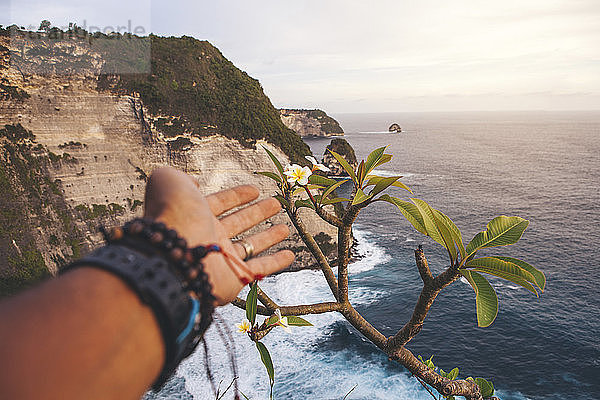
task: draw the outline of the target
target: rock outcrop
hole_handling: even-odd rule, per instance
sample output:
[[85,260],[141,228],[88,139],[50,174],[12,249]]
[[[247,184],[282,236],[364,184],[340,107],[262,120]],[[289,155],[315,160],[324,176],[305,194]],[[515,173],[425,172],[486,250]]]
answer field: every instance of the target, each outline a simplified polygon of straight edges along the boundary
[[350,164],[355,171],[358,164],[354,150],[350,144],[345,139],[339,138],[334,138],[326,148],[321,162],[331,170],[330,175],[333,176],[349,176],[335,158],[328,150],[331,150],[340,155]]
[[402,130],[399,124],[395,123],[393,123],[388,129],[389,132],[394,133],[398,133],[402,132]]
[[[0,281],[6,281],[30,264],[27,256],[54,273],[69,260],[86,252],[100,243],[101,238],[97,230],[99,224],[119,224],[141,213],[145,182],[152,170],[159,166],[170,165],[181,169],[197,178],[203,191],[209,193],[240,184],[253,184],[259,187],[262,198],[274,195],[275,187],[270,179],[254,174],[254,170],[275,170],[262,145],[268,148],[285,163],[290,158],[268,138],[251,137],[252,143],[244,142],[242,138],[220,135],[218,126],[213,125],[214,132],[201,136],[186,128],[177,133],[167,127],[186,114],[158,114],[149,110],[140,94],[99,88],[101,65],[69,75],[45,75],[27,74],[14,68],[7,62],[8,52],[17,52],[13,42],[6,36],[0,36],[0,44],[5,50],[0,70],[2,83],[13,87],[15,93],[26,93],[18,98],[7,96],[0,99],[0,128],[5,127],[7,134],[0,138],[0,185],[5,203],[17,205],[13,213],[0,213],[0,225],[20,225],[10,229],[0,230]],[[296,267],[312,264],[311,256],[305,251],[294,228],[290,225],[292,236],[278,247],[297,249]],[[329,225],[317,218],[305,215],[307,225],[312,233],[321,237],[336,237]],[[281,213],[265,224],[289,223],[285,214]],[[24,132],[25,139],[14,138],[9,132]],[[286,132],[282,132],[282,140],[293,144],[295,139],[285,139]]]
[[300,137],[318,137],[339,136],[344,135],[343,130],[337,121],[331,117],[327,115],[324,111],[316,109],[312,110],[292,109],[279,109],[282,122],[289,128],[295,131]]

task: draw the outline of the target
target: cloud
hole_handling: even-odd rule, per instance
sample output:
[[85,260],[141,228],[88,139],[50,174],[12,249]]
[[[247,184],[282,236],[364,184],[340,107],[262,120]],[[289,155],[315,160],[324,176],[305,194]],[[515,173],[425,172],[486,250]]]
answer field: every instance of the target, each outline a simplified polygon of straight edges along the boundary
[[500,2],[423,0],[418,2],[340,0],[285,2],[270,0],[189,1],[177,0],[166,2],[106,2],[95,4],[69,0],[59,6],[35,0],[26,0],[12,6],[16,18],[68,22],[72,17],[93,19],[106,24],[139,17],[148,19],[149,30],[162,35],[189,35],[212,42],[235,64],[259,80],[276,105],[304,107],[315,105],[343,113],[359,102],[365,111],[394,110],[388,107],[424,109],[425,102],[411,104],[411,99],[427,99],[436,107],[457,107],[447,99],[461,93],[460,106],[466,109],[487,106],[524,108],[532,106],[532,96],[526,93],[546,93],[537,101],[545,106],[568,107],[579,105],[600,93],[599,65],[600,61],[600,3],[596,0],[507,0]]

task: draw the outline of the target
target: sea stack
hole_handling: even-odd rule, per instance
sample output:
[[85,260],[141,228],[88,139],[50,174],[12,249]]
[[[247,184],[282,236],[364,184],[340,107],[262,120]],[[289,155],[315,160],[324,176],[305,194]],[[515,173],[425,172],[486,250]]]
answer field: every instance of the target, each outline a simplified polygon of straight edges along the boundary
[[353,169],[356,169],[358,163],[356,157],[354,150],[350,144],[344,139],[340,138],[336,138],[331,140],[324,153],[322,163],[332,170],[329,175],[342,177],[348,175],[329,150],[333,151],[340,155],[350,164]]
[[399,124],[395,123],[393,123],[388,129],[389,132],[392,133],[400,133],[402,130]]

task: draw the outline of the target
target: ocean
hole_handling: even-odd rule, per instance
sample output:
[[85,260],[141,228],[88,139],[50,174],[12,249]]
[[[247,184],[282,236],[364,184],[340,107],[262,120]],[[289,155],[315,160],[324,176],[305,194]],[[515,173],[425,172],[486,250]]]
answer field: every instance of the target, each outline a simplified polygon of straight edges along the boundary
[[[467,242],[496,215],[518,215],[531,221],[521,241],[512,246],[488,250],[481,254],[511,256],[523,259],[547,274],[547,290],[538,298],[514,284],[490,277],[499,297],[499,314],[492,327],[477,328],[474,293],[468,284],[458,281],[442,292],[429,313],[421,333],[406,346],[414,353],[429,358],[446,371],[459,366],[461,377],[480,376],[492,381],[500,399],[600,399],[600,298],[597,286],[600,281],[600,143],[600,112],[485,112],[477,113],[419,113],[335,114],[360,160],[376,147],[387,146],[394,159],[377,170],[382,176],[400,174],[414,194],[453,219]],[[275,362],[275,399],[341,399],[353,388],[347,399],[428,399],[432,398],[406,370],[392,362],[335,313],[306,317],[315,327],[294,328],[291,334],[276,330],[263,339]],[[361,259],[350,266],[350,298],[353,305],[384,334],[391,335],[401,327],[410,316],[421,287],[414,261],[413,249],[422,244],[434,274],[443,270],[447,262],[442,247],[414,230],[397,209],[386,203],[377,203],[365,209],[354,227]],[[269,278],[260,286],[282,305],[333,300],[319,271],[303,271]],[[176,375],[159,394],[147,394],[146,399],[214,399],[205,376],[203,352],[198,351],[181,365]],[[268,379],[255,347],[246,336],[233,332],[241,391],[252,400],[268,399]],[[232,378],[225,347],[212,327],[206,335],[210,344],[210,361],[216,382],[225,390]],[[233,330],[245,313],[232,306],[220,308],[218,319]],[[321,155],[330,138],[305,139],[317,157]],[[387,127],[395,121],[403,127],[400,134],[387,133]],[[394,187],[391,194],[406,199],[412,195]]]

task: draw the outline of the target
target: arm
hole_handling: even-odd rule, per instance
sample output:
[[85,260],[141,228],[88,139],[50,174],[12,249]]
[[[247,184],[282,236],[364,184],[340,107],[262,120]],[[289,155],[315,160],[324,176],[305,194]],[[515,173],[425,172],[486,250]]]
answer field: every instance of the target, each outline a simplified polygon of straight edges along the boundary
[[[98,269],[84,267],[47,282],[34,289],[0,303],[0,398],[45,398],[80,399],[139,398],[158,376],[165,358],[161,333],[152,311],[119,278]],[[202,244],[217,243],[231,253],[245,254],[241,246],[232,244],[230,238],[250,228],[279,211],[278,201],[271,199],[260,201],[219,219],[219,215],[233,208],[244,205],[257,198],[259,192],[251,186],[243,186],[204,197],[200,193],[193,179],[173,169],[162,169],[153,174],[147,187],[145,216],[159,220],[175,229],[193,246]],[[210,254],[203,262],[219,304],[225,304],[233,299],[243,287],[220,254]],[[269,256],[258,257],[248,261],[248,265],[255,274],[267,275],[289,265],[294,258],[290,251],[281,251]],[[247,239],[259,252],[277,243],[288,235],[286,226],[274,226]]]

